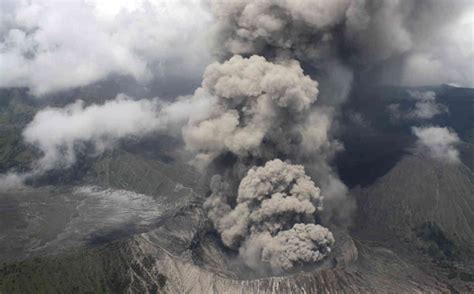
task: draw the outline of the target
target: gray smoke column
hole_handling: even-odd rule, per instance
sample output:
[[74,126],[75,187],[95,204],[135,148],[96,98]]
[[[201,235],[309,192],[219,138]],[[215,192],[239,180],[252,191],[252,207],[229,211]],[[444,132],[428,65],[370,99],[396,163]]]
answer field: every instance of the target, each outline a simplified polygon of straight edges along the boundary
[[257,54],[276,60],[287,59],[296,59],[317,68],[318,74],[323,86],[321,98],[331,105],[345,101],[352,81],[352,70],[340,60],[339,36],[332,31],[343,21],[350,2],[346,1],[287,1],[234,1],[230,2],[211,1],[211,8],[217,20],[217,27],[219,43],[218,53],[225,58],[234,54],[248,55]]
[[315,67],[322,79],[326,80],[327,86],[320,80],[322,86],[327,87],[331,97],[327,97],[329,103],[339,103],[343,101],[352,79],[352,72],[378,68],[376,76],[386,82],[406,84],[412,86],[453,82],[465,85],[474,85],[472,70],[465,64],[472,64],[474,56],[469,32],[472,28],[472,12],[474,8],[473,2],[469,0],[448,1],[430,0],[410,1],[374,0],[342,0],[326,1],[322,0],[230,1],[210,1],[210,6],[217,20],[217,29],[219,33],[219,52],[225,57],[234,54],[257,54],[274,58],[294,58]]
[[240,256],[246,264],[257,271],[278,274],[291,270],[295,267],[320,261],[331,251],[331,247],[335,241],[331,232],[326,228],[315,223],[317,217],[323,208],[323,197],[313,181],[305,174],[304,167],[300,165],[292,165],[276,159],[266,163],[263,167],[255,167],[249,170],[247,174],[240,183],[235,206],[231,207],[229,203],[232,196],[228,185],[218,176],[214,177],[211,184],[212,193],[205,203],[204,207],[226,246],[238,250]]
[[349,1],[235,1],[231,2],[211,1],[211,8],[218,21],[218,27],[222,46],[221,51],[233,54],[257,54],[290,55],[304,60],[314,59],[319,60],[331,55],[330,50],[334,43],[330,30],[345,19],[345,13],[349,6]]
[[[410,73],[427,71],[432,64],[411,61],[426,58],[437,64],[447,64],[462,77],[467,69],[459,64],[449,48],[440,52],[432,52],[433,45],[446,38],[435,35],[468,5],[462,1],[454,4],[436,0],[414,1],[337,0],[333,1],[307,0],[291,0],[263,1],[209,1],[210,7],[216,19],[218,53],[224,62],[210,65],[205,72],[202,87],[196,91],[195,96],[208,95],[215,97],[215,103],[207,116],[191,117],[182,132],[187,147],[196,154],[194,163],[204,168],[223,155],[232,154],[235,159],[220,170],[211,183],[212,193],[205,206],[225,245],[238,251],[246,264],[256,269],[264,268],[274,273],[282,273],[296,266],[322,260],[335,240],[331,233],[316,223],[321,220],[332,225],[348,225],[353,205],[345,187],[331,167],[330,160],[342,146],[332,137],[341,106],[347,99],[355,74],[363,74],[365,78],[379,77],[397,81],[409,79]],[[305,173],[303,167],[286,164],[276,158],[304,164],[309,175],[317,180],[326,198],[326,210],[322,211],[320,191]],[[471,80],[465,79],[460,82],[468,85]],[[441,77],[429,77],[430,82]],[[238,194],[233,190],[238,186]]]
[[[233,103],[223,103],[224,116],[216,116],[190,125],[190,131],[199,130],[208,135],[206,141],[213,146],[194,144],[192,134],[186,140],[190,149],[198,150],[199,158],[210,161],[227,150],[239,157],[239,165],[249,166],[277,158],[288,159],[296,163],[304,163],[307,173],[317,180],[326,196],[326,208],[322,216],[323,221],[341,224],[349,223],[353,204],[347,196],[347,189],[332,169],[330,163],[334,153],[342,148],[334,138],[341,105],[347,100],[353,83],[359,82],[401,84],[412,86],[453,82],[464,85],[474,85],[472,70],[466,67],[473,59],[472,48],[469,44],[467,11],[473,11],[472,1],[445,1],[431,0],[409,1],[375,0],[325,0],[229,1],[209,0],[209,6],[216,20],[217,42],[216,50],[223,60],[239,55],[246,57],[257,55],[263,56],[268,63],[281,65],[298,61],[309,77],[318,81],[318,100],[311,103],[308,109],[296,112],[289,107],[282,112],[273,113],[261,122],[249,121],[246,116],[248,108],[253,118],[255,110],[269,109],[255,103],[249,108],[247,102],[256,100],[257,95],[237,91],[229,96],[216,92],[220,102],[230,96]],[[204,83],[203,88],[213,88],[214,82],[230,91],[239,88],[253,89],[254,76],[238,87],[232,82],[235,74],[219,72],[225,76],[221,79],[211,79],[212,83]],[[430,103],[419,103],[420,113],[428,115]],[[255,136],[237,135],[242,129],[250,131]],[[230,136],[224,130],[239,130]],[[248,165],[248,157],[259,158]],[[216,127],[212,132],[207,127]]]
[[[217,170],[218,175],[211,180],[212,194],[204,205],[225,245],[237,251],[244,262],[261,274],[267,273],[280,274],[295,267],[320,261],[326,256],[334,242],[333,234],[316,222],[320,220],[333,224],[348,224],[352,203],[347,197],[347,190],[329,166],[328,161],[341,146],[329,136],[332,114],[328,107],[316,105],[319,92],[318,82],[305,75],[298,61],[288,58],[277,59],[272,62],[261,56],[244,57],[235,55],[226,61],[209,65],[205,71],[201,88],[197,89],[191,99],[199,99],[203,96],[213,97],[214,103],[206,114],[191,116],[182,132],[186,147],[196,154],[192,163],[205,170],[222,156],[230,154],[236,159]],[[328,197],[328,209],[323,213],[320,191],[305,173],[303,166],[285,164],[281,159],[309,165]],[[264,167],[254,167],[266,163]],[[230,205],[237,202],[235,208]]]
[[200,115],[191,118],[183,131],[183,136],[188,148],[196,153],[195,163],[201,166],[205,166],[218,156],[230,152],[242,159],[257,158],[267,161],[276,157],[293,158],[318,153],[323,154],[336,147],[328,140],[327,134],[329,126],[329,120],[324,112],[312,107],[318,96],[318,83],[305,75],[298,61],[289,60],[273,63],[260,56],[253,56],[246,58],[237,55],[222,63],[214,63],[207,67],[201,87],[195,92],[195,97],[212,95],[216,102],[206,116]]

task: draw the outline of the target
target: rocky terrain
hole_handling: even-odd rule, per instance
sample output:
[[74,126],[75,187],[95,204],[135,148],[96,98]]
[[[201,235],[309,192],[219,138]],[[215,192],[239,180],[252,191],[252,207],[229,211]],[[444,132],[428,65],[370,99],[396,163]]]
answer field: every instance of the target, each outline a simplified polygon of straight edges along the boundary
[[[460,147],[462,161],[456,165],[441,163],[413,149],[414,139],[407,124],[381,123],[379,113],[400,97],[401,89],[383,90],[386,96],[379,106],[371,105],[371,110],[354,107],[349,109],[364,114],[372,130],[340,135],[346,149],[335,162],[343,180],[350,188],[357,205],[353,223],[348,231],[335,227],[336,248],[323,262],[277,277],[253,278],[252,272],[237,260],[237,254],[224,246],[202,209],[202,204],[208,192],[202,175],[186,165],[187,155],[178,148],[180,142],[163,135],[144,142],[122,142],[119,147],[96,158],[84,156],[73,170],[50,172],[21,191],[0,191],[0,293],[320,293],[474,293],[474,224],[473,121],[474,91],[443,87],[438,90],[439,99],[449,107],[451,113],[436,118],[432,123],[448,125],[457,131],[463,141]],[[13,97],[2,106],[1,121],[0,170],[23,169],[36,154],[34,148],[22,145],[20,130],[36,110],[26,107],[19,97]],[[23,116],[11,116],[12,108]],[[371,94],[379,95],[379,88]]]

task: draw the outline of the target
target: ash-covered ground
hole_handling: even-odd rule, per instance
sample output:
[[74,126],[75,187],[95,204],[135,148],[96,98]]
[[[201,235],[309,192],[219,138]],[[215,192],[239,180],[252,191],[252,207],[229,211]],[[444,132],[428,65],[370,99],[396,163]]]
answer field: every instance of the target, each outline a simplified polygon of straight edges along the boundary
[[[5,292],[70,291],[152,292],[161,290],[172,293],[192,292],[287,291],[411,292],[417,290],[432,292],[472,291],[472,264],[474,180],[472,169],[473,149],[470,136],[470,109],[474,103],[472,90],[449,87],[426,89],[437,92],[437,101],[449,106],[450,112],[435,119],[461,134],[460,163],[455,165],[433,159],[430,154],[420,150],[409,124],[388,121],[380,125],[379,113],[394,103],[403,103],[408,90],[397,88],[373,89],[374,94],[389,93],[379,108],[346,108],[349,113],[359,112],[366,119],[359,127],[364,132],[341,134],[342,139],[347,149],[336,158],[334,165],[357,202],[353,223],[346,230],[330,226],[335,240],[332,250],[324,260],[299,267],[282,274],[257,271],[241,261],[238,250],[227,247],[209,219],[203,205],[210,193],[201,174],[186,167],[187,156],[180,153],[170,138],[149,142],[124,142],[120,149],[105,153],[98,158],[80,158],[81,173],[63,173],[59,184],[57,173],[48,174],[20,190],[1,192],[2,254],[1,287]],[[2,159],[11,164],[13,158],[30,151],[17,143],[9,145],[4,143],[1,148],[13,150]],[[156,150],[148,146],[161,146]]]
[[226,293],[239,292],[289,293],[328,292],[473,292],[473,126],[472,19],[474,8],[472,1],[308,0],[294,1],[166,1],[106,2],[96,0],[59,2],[50,0],[8,1],[2,2],[0,29],[0,190],[1,249],[0,292],[113,292]]

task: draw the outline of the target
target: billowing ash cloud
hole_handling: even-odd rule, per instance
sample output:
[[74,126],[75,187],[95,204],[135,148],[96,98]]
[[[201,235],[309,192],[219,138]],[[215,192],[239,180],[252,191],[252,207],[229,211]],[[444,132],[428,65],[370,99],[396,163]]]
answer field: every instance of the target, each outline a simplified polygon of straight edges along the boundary
[[[304,163],[310,173],[320,184],[329,201],[326,213],[320,212],[320,219],[331,224],[343,224],[350,214],[352,205],[347,196],[347,189],[330,167],[329,161],[339,145],[332,139],[333,122],[339,114],[339,107],[347,99],[355,72],[371,78],[376,75],[395,83],[402,82],[407,75],[404,66],[416,54],[431,54],[429,44],[440,29],[462,11],[466,3],[451,4],[428,0],[423,2],[403,1],[342,0],[336,1],[210,1],[210,7],[216,18],[221,57],[229,61],[207,67],[201,90],[216,96],[217,103],[209,116],[190,120],[183,133],[188,148],[196,153],[196,161],[207,164],[223,154],[230,153],[237,157],[237,162],[226,167],[212,184],[213,192],[207,203],[209,214],[226,245],[238,250],[247,264],[254,267],[263,264],[276,273],[290,269],[296,264],[319,260],[324,254],[306,260],[306,254],[295,254],[296,262],[272,259],[277,256],[287,256],[278,249],[291,245],[311,244],[297,238],[287,239],[281,231],[281,224],[272,220],[265,222],[260,221],[260,207],[273,211],[289,207],[301,213],[303,219],[309,213],[295,203],[277,195],[272,201],[259,201],[248,204],[242,194],[250,177],[256,177],[254,169],[240,182],[238,197],[232,197],[232,188],[242,175],[238,171],[229,174],[229,170],[246,168],[266,161],[269,166],[258,169],[263,174],[279,161],[267,161],[275,158],[287,159],[297,163]],[[412,115],[424,118],[442,111],[439,105],[425,97],[418,100]],[[311,83],[312,78],[304,76],[297,59],[319,81]],[[466,69],[458,67],[456,63],[450,62],[452,69],[466,74]],[[445,10],[443,20],[433,21],[431,15],[441,15]],[[282,173],[292,179],[291,170],[284,169]],[[292,232],[298,234],[305,230],[298,226]],[[283,218],[286,223],[293,225],[294,221]],[[439,54],[438,59],[447,60],[445,55]],[[460,83],[471,83],[461,78]],[[289,233],[291,228],[287,227],[283,230]],[[273,187],[262,183],[261,187]],[[235,202],[233,209],[229,204]]]
[[[237,55],[222,63],[214,63],[206,69],[201,87],[196,91],[195,96],[208,95],[215,97],[215,102],[206,115],[191,116],[182,133],[187,148],[196,154],[193,164],[204,169],[221,155],[233,154],[237,159],[235,163],[228,163],[223,169],[216,172],[222,173],[226,181],[236,185],[245,172],[251,167],[276,158],[289,159],[295,162],[304,162],[310,169],[311,175],[317,178],[325,192],[329,209],[324,212],[324,219],[337,218],[339,223],[347,224],[352,204],[347,199],[347,189],[327,163],[342,146],[330,136],[332,112],[328,107],[316,105],[319,84],[304,73],[298,62],[292,59],[283,59],[271,62],[260,56],[253,56],[246,58]],[[340,214],[334,212],[337,207]]]
[[[450,22],[443,26],[438,26],[437,30],[431,32],[426,36],[422,36],[423,31],[419,34],[422,41],[418,45],[403,61],[402,84],[410,86],[425,85],[437,85],[445,83],[451,83],[469,87],[474,87],[474,71],[472,67],[474,63],[474,47],[472,44],[472,32],[474,28],[474,10],[472,1],[457,1],[453,2],[433,1],[438,3],[439,8],[430,15],[430,10],[424,13],[424,19],[430,19],[431,23],[437,24],[440,20]],[[463,13],[455,19],[449,16],[461,9]],[[452,4],[456,6],[453,7],[445,7]],[[447,13],[448,17],[444,18]]]
[[445,127],[413,127],[412,130],[414,134],[418,137],[417,145],[424,151],[427,151],[429,155],[435,159],[439,160],[443,162],[454,163],[459,163],[459,152],[455,147],[461,142],[456,132]]
[[113,147],[118,140],[126,138],[140,138],[151,134],[155,132],[167,130],[186,121],[190,113],[205,113],[212,101],[212,97],[201,97],[191,100],[183,97],[176,102],[171,104],[163,103],[156,99],[152,100],[133,100],[123,95],[119,95],[116,99],[107,101],[101,105],[94,104],[87,106],[80,100],[63,108],[48,107],[38,112],[23,132],[24,141],[33,145],[41,151],[44,156],[34,165],[38,173],[55,168],[62,168],[71,166],[76,161],[76,152],[87,144],[92,145],[97,155],[109,148]]
[[209,26],[211,18],[198,1],[137,1],[126,6],[106,1],[88,0],[59,1],[49,0],[15,1],[7,0],[2,2],[0,26],[0,70],[1,74],[0,87],[29,87],[33,94],[41,95],[86,85],[105,79],[111,75],[121,75],[130,76],[145,85],[157,79],[192,77],[198,79],[211,59],[205,28]]
[[[321,53],[326,49],[325,45],[331,45],[330,36],[325,36],[324,31],[340,23],[345,17],[345,12],[349,5],[349,1],[236,1],[232,2],[212,1],[211,6],[220,23],[220,28],[222,36],[224,49],[234,54],[246,54],[260,52],[270,49],[281,51],[281,55],[290,52],[298,57],[308,58],[315,57],[323,57]],[[311,36],[316,38],[311,40]],[[324,56],[329,55],[324,52]]]
[[277,159],[265,163],[264,167],[255,167],[249,170],[247,174],[240,183],[235,201],[235,205],[231,206],[233,197],[228,184],[222,181],[221,176],[215,176],[211,184],[212,194],[206,201],[204,207],[226,246],[238,250],[240,256],[247,265],[259,272],[268,272],[280,274],[295,267],[320,261],[331,251],[331,247],[335,241],[331,232],[326,228],[315,223],[317,217],[322,209],[323,196],[320,194],[320,190],[305,173],[303,166],[289,164]]
[[328,124],[327,119],[323,113],[318,113],[311,108],[317,98],[318,90],[318,83],[305,75],[298,62],[294,60],[284,60],[278,63],[272,63],[259,56],[253,56],[249,58],[243,58],[237,55],[222,64],[216,63],[209,66],[205,71],[202,87],[195,92],[198,94],[204,92],[216,97],[216,102],[207,116],[193,117],[183,131],[184,139],[189,149],[197,152],[196,160],[204,164],[208,163],[222,153],[230,152],[242,158],[258,158],[266,160],[281,156],[295,158],[299,153],[310,152],[317,152],[330,145],[327,139]]
[[233,54],[256,54],[278,56],[293,56],[300,60],[315,64],[320,71],[328,73],[326,77],[329,81],[350,82],[350,68],[378,68],[384,82],[395,83],[399,82],[411,86],[454,82],[465,85],[474,85],[473,74],[471,66],[474,54],[469,33],[472,28],[472,19],[473,5],[470,1],[459,1],[451,2],[432,0],[421,1],[357,0],[316,1],[310,0],[282,1],[236,1],[231,3],[220,1],[211,1],[211,6],[218,21],[224,51]]
[[406,119],[430,119],[437,115],[448,112],[448,108],[444,104],[436,103],[436,94],[431,91],[421,92],[423,91],[408,91],[410,97],[416,101],[414,107],[405,111],[401,109],[400,104],[396,103],[388,105],[387,110],[391,116],[391,119],[395,120]]
[[[352,206],[345,187],[331,167],[330,160],[342,146],[333,138],[340,107],[347,99],[352,83],[366,80],[415,85],[448,82],[474,86],[471,63],[474,50],[467,40],[464,20],[453,22],[469,5],[469,1],[320,0],[228,1],[210,0],[209,7],[215,17],[217,53],[222,60],[207,66],[201,86],[192,96],[180,98],[176,104],[164,105],[156,101],[121,98],[101,105],[84,106],[80,101],[63,109],[49,108],[40,112],[24,132],[25,140],[39,147],[45,156],[37,163],[40,170],[73,164],[76,150],[84,144],[92,144],[98,153],[123,138],[145,136],[164,129],[183,127],[182,133],[187,149],[196,154],[193,163],[216,174],[211,181],[212,194],[206,202],[205,207],[225,245],[238,251],[245,263],[258,271],[278,273],[321,260],[328,254],[335,241],[332,233],[319,224],[348,225]],[[210,17],[198,3],[144,1],[135,9],[125,9],[119,13],[101,15],[96,2],[88,3],[77,1],[62,3],[35,0],[30,3],[7,1],[5,17],[1,22],[0,71],[7,73],[0,81],[0,87],[27,86],[37,95],[89,84],[112,75],[128,75],[145,82],[158,76],[196,74],[208,60],[206,36],[198,33],[209,23]],[[436,157],[455,161],[459,155],[454,147],[459,140],[455,134],[444,128],[412,128],[421,145]],[[444,110],[429,96],[421,95],[412,115],[424,118]],[[325,209],[322,211],[322,195],[305,171],[319,184],[325,196]],[[306,165],[291,165],[280,160]]]
[[331,33],[331,29],[338,25],[343,19],[349,3],[345,1],[237,1],[233,2],[211,1],[211,8],[217,20],[217,29],[221,43],[220,53],[226,57],[233,54],[240,54],[245,55],[258,54],[275,60],[293,58],[317,68],[321,89],[321,98],[327,105],[339,104],[345,100],[349,91],[352,80],[352,71],[342,61],[339,56],[338,42]]

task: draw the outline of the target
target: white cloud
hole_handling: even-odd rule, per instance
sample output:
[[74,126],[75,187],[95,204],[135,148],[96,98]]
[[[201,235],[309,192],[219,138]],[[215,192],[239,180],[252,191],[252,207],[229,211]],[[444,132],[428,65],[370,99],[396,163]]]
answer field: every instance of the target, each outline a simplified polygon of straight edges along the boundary
[[19,174],[12,172],[11,172],[4,174],[0,174],[0,192],[12,190],[16,190],[23,187],[23,183],[24,181],[30,174],[27,173],[23,174]]
[[157,101],[145,100],[134,101],[122,96],[115,100],[109,101],[102,105],[92,105],[84,108],[84,103],[80,100],[63,108],[49,108],[39,111],[23,132],[24,140],[40,149],[44,155],[38,163],[40,168],[46,170],[50,169],[57,165],[68,166],[75,162],[75,148],[80,144],[86,142],[93,142],[97,150],[102,151],[109,147],[119,139],[132,136],[141,136],[154,131],[161,126],[157,113]]
[[445,127],[412,127],[412,131],[418,138],[417,145],[423,150],[428,152],[431,157],[441,161],[451,163],[455,163],[459,162],[459,152],[455,147],[461,142],[456,132]]
[[407,117],[409,118],[428,119],[432,118],[437,115],[448,111],[447,107],[444,105],[436,102],[436,94],[431,91],[422,92],[418,91],[409,91],[409,95],[416,100],[415,107],[407,113]]
[[416,101],[414,107],[407,110],[402,110],[399,103],[394,103],[387,106],[386,111],[390,114],[392,121],[394,120],[407,119],[405,120],[422,119],[430,119],[437,115],[448,112],[448,108],[443,104],[436,102],[436,96],[435,92],[429,91],[408,91],[410,98]]
[[107,78],[110,74],[131,76],[140,82],[145,84],[155,78],[159,78],[165,75],[190,75],[199,77],[210,59],[206,29],[211,18],[198,1],[139,1],[132,5],[122,1],[115,5],[110,1],[79,1],[31,0],[33,1],[2,1],[2,19],[0,23],[0,71],[3,75],[0,79],[0,87],[29,87],[34,94],[41,95],[86,85]]
[[55,168],[68,167],[75,163],[77,149],[91,143],[98,155],[105,150],[114,147],[115,143],[121,139],[128,138],[141,138],[157,131],[169,130],[186,122],[190,114],[198,115],[207,111],[210,107],[213,98],[208,96],[202,96],[190,98],[186,97],[179,98],[175,103],[165,104],[156,99],[152,100],[133,100],[123,95],[119,95],[116,99],[107,101],[102,105],[95,104],[85,107],[82,101],[78,101],[63,108],[56,108],[48,107],[38,112],[22,133],[26,142],[35,146],[44,154],[35,165],[38,173]]
[[402,84],[409,86],[432,85],[437,85],[445,83],[453,83],[464,86],[470,87],[474,87],[474,9],[471,2],[470,6],[466,8],[465,12],[456,20],[439,29],[433,35],[423,36],[424,41],[420,41],[403,62],[402,79]]

